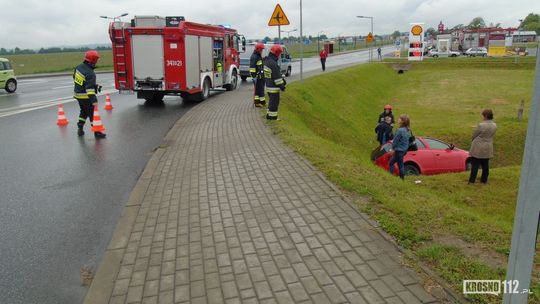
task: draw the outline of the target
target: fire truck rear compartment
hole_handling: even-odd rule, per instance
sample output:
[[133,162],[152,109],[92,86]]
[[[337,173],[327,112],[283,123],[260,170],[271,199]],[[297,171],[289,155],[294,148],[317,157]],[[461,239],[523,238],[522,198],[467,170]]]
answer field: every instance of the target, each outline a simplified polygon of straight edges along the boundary
[[132,35],[133,72],[135,83],[135,90],[163,90],[164,74],[164,64],[163,39],[162,35]]

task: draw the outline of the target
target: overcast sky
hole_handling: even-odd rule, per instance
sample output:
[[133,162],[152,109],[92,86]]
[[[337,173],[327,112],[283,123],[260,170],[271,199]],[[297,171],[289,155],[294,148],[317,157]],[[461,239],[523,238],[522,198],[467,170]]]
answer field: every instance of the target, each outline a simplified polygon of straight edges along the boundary
[[[203,23],[228,24],[237,29],[248,38],[276,37],[278,33],[277,27],[268,27],[267,23],[276,4],[280,4],[291,22],[290,26],[284,26],[281,30],[292,30],[300,27],[300,0],[284,0],[280,1],[266,0],[190,0],[90,0],[84,1],[62,0],[0,0],[0,47],[9,48],[33,48],[110,42],[107,33],[108,21],[98,17],[102,15],[116,16],[126,12],[130,15],[123,20],[128,21],[135,15],[176,15],[185,16],[187,20]],[[366,35],[370,29],[369,19],[357,19],[356,15],[374,16],[374,33],[379,34],[391,33],[395,30],[406,31],[410,22],[425,22],[427,27],[435,27],[442,20],[445,25],[451,27],[459,23],[468,24],[475,16],[482,16],[487,23],[501,23],[503,27],[516,27],[519,19],[524,18],[529,12],[540,13],[540,0],[387,0],[383,1],[369,0],[303,0],[303,34],[316,36],[320,30],[330,37],[340,35]],[[290,34],[297,37],[298,31]]]

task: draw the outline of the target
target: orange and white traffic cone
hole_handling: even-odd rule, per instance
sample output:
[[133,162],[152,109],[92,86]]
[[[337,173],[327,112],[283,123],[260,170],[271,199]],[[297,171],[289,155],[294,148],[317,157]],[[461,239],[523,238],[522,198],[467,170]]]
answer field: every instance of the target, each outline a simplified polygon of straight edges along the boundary
[[94,106],[93,119],[92,128],[92,132],[96,133],[100,133],[106,130],[103,124],[102,123],[98,110],[98,106],[96,105]]
[[59,126],[64,126],[68,125],[69,122],[65,115],[64,109],[62,104],[59,104],[58,109],[57,119],[57,123],[55,123]]
[[113,109],[113,107],[111,103],[111,99],[109,95],[110,94],[106,94],[106,101],[104,109],[105,110],[109,111]]

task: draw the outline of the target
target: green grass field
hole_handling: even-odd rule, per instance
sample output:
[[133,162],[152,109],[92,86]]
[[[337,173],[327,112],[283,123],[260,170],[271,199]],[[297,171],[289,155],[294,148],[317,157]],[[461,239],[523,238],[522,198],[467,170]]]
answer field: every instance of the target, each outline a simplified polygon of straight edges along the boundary
[[[412,64],[411,69],[403,74],[398,74],[391,68],[392,62],[360,66],[311,78],[301,83],[291,84],[284,95],[280,112],[281,121],[274,125],[275,131],[290,145],[326,174],[328,178],[353,196],[367,196],[369,201],[358,199],[359,207],[379,222],[384,229],[395,237],[401,245],[415,253],[421,260],[427,263],[461,293],[462,279],[504,279],[507,255],[509,250],[527,121],[518,121],[516,117],[519,103],[523,98],[527,110],[531,99],[534,61],[525,57],[518,66],[510,59],[448,58]],[[376,118],[386,103],[392,103],[396,115],[405,113],[410,115],[415,135],[427,135],[453,143],[468,150],[473,129],[481,119],[480,112],[485,108],[493,108],[498,128],[495,144],[495,155],[488,185],[467,185],[468,173],[410,177],[403,182],[373,165],[370,160],[370,152],[376,145],[374,130]],[[538,271],[535,271],[535,293],[531,301],[539,301]],[[474,302],[500,302],[499,298],[473,297]],[[414,180],[422,180],[421,184],[415,184]]]
[[[81,63],[84,57],[84,52],[67,52],[65,53],[39,54],[17,55],[11,55],[3,56],[10,60],[17,75],[23,75],[45,73],[68,72],[73,71],[74,67]],[[101,58],[97,66],[97,70],[112,70],[112,51],[100,51]]]

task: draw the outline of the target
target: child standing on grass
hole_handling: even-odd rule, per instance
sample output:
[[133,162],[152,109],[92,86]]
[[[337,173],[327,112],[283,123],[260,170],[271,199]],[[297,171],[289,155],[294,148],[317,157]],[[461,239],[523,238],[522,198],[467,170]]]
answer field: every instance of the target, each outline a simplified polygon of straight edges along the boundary
[[394,138],[392,131],[393,127],[392,126],[392,119],[389,115],[384,118],[384,121],[379,123],[375,129],[375,133],[377,134],[377,141],[381,144],[379,145],[383,145],[390,140]]

